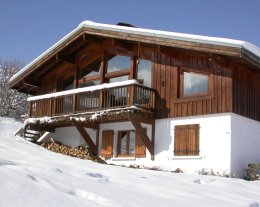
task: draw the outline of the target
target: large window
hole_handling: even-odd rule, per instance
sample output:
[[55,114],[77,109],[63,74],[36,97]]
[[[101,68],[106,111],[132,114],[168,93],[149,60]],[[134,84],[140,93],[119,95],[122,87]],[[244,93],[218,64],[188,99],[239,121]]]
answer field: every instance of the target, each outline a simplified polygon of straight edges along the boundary
[[79,79],[79,87],[86,87],[90,86],[99,85],[100,83],[100,74],[101,58],[99,58],[88,64],[83,68],[81,69]]
[[85,78],[99,75],[100,68],[101,64],[101,58],[98,58],[98,59],[85,66],[81,71],[80,76],[80,78]]
[[147,60],[143,60],[141,59],[137,61],[137,80],[142,83],[143,83],[144,86],[151,87],[151,76],[152,66],[152,62]]
[[108,59],[107,68],[107,73],[123,70],[130,69],[131,61],[131,57],[119,55],[110,55]]
[[134,156],[135,152],[135,131],[131,130],[127,130],[129,131],[119,131],[118,134],[118,148],[117,152],[118,156]]
[[199,154],[199,124],[194,124],[190,125],[181,125],[175,126],[174,135],[174,156],[198,156]]
[[189,71],[181,71],[180,80],[180,95],[183,97],[195,96],[200,95],[209,95],[209,75],[205,74],[197,73]]

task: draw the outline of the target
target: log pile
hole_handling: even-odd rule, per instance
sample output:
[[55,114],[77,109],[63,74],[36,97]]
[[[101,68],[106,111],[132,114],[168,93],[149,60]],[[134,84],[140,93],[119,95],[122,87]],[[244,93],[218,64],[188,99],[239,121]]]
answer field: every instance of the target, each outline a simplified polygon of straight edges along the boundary
[[41,146],[49,150],[54,152],[63,154],[69,156],[75,157],[86,160],[91,160],[99,163],[106,164],[106,162],[99,157],[95,155],[92,154],[90,150],[89,151],[87,147],[80,146],[78,147],[70,147],[62,144],[62,143],[55,141],[49,141],[51,142],[46,142],[41,144]]

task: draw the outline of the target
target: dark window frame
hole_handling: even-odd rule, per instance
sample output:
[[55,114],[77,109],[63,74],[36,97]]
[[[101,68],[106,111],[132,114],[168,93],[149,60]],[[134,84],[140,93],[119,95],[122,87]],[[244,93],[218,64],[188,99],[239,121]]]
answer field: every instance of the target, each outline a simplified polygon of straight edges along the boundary
[[[134,130],[120,130],[119,132],[118,130],[117,143],[117,156],[120,157],[135,157],[135,153],[136,147],[135,148],[136,140],[136,131]],[[127,133],[126,148],[126,153],[124,154],[121,153],[121,138],[123,137],[120,137],[123,132],[126,132]],[[134,132],[135,134],[135,135],[134,142],[135,140],[134,147],[134,153],[132,154],[130,154],[130,132]]]

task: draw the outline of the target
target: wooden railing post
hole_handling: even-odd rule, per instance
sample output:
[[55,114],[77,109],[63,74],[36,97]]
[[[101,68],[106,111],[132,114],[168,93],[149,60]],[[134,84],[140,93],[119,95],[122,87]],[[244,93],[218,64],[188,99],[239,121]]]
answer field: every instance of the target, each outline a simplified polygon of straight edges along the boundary
[[29,110],[28,112],[30,117],[36,117],[57,115],[61,115],[70,113],[74,113],[90,111],[99,111],[107,108],[130,107],[134,105],[138,107],[144,108],[149,110],[153,110],[158,107],[157,98],[157,91],[148,87],[140,85],[136,83],[132,83],[127,85],[116,85],[112,87],[103,88],[97,89],[93,91],[85,90],[87,91],[80,91],[75,94],[69,93],[66,95],[61,94],[61,95],[47,97],[31,100],[28,102],[28,106]]
[[32,102],[30,102],[28,103],[29,113],[29,117],[32,117]]

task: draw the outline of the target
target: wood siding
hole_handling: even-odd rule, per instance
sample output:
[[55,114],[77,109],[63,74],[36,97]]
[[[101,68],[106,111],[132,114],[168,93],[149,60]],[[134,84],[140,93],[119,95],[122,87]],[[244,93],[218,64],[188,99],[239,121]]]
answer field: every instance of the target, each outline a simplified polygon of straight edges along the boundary
[[[232,111],[232,68],[225,64],[216,63],[214,60],[209,61],[209,57],[201,55],[181,52],[176,52],[171,55],[172,56],[161,53],[157,53],[155,57],[153,86],[159,93],[161,100],[160,107],[157,114],[157,118],[172,118],[177,117],[201,115],[217,113],[230,112]],[[179,92],[180,88],[179,83],[179,69],[191,69],[197,71],[195,72],[207,73],[211,76],[210,79],[212,85],[210,88],[210,95],[207,96],[184,98],[179,97]]]
[[[154,45],[144,45],[132,43],[123,44],[123,41],[116,43],[108,39],[95,43],[91,43],[73,54],[77,64],[62,62],[57,66],[41,77],[41,86],[36,94],[43,94],[61,90],[60,83],[66,78],[74,74],[75,80],[74,88],[78,86],[78,82],[77,78],[80,70],[87,64],[99,57],[101,57],[100,83],[107,82],[105,71],[106,66],[105,57],[110,53],[127,55],[132,57],[129,79],[136,78],[136,66],[135,61],[139,58],[153,61],[152,74],[152,86],[158,93],[160,100],[157,104],[156,119],[165,118],[170,118],[232,112],[260,121],[259,96],[260,74],[252,71],[241,66],[241,59],[232,59],[227,56],[223,56],[195,51],[191,51]],[[204,73],[208,74],[210,83],[209,87],[210,93],[206,96],[196,96],[188,98],[184,98],[180,96],[180,70],[193,70],[199,73]],[[235,64],[239,66],[236,70]]]
[[234,67],[234,73],[233,94],[234,99],[233,104],[233,111],[238,114],[246,117],[260,121],[260,75],[259,71],[258,73],[251,71],[243,67]]

